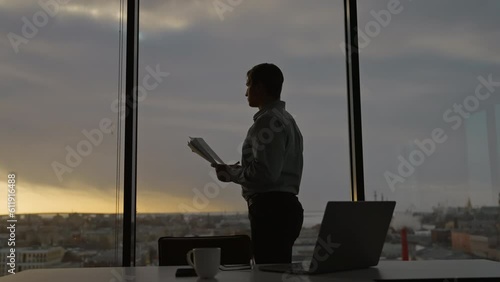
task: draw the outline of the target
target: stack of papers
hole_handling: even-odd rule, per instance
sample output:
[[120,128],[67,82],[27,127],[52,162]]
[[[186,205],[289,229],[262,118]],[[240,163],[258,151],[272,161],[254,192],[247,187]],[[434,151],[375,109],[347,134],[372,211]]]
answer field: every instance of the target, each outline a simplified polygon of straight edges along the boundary
[[194,153],[198,154],[199,155],[206,160],[212,164],[224,164],[224,163],[219,157],[210,147],[204,140],[203,138],[195,137],[196,138],[190,137],[190,141],[188,141],[188,145]]

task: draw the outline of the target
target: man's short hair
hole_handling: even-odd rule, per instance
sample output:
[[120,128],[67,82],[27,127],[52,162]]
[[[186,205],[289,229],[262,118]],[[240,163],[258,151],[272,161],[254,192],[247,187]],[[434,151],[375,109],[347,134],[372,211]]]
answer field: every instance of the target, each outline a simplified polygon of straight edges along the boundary
[[263,63],[257,65],[250,69],[247,73],[248,78],[251,80],[252,84],[262,83],[266,89],[269,95],[275,98],[279,99],[281,94],[283,81],[284,81],[283,73],[276,65],[268,63]]

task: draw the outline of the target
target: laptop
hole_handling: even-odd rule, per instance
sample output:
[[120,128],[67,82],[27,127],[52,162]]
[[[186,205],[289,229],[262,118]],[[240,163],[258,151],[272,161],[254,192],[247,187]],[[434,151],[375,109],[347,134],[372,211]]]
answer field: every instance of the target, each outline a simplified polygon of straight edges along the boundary
[[377,265],[380,257],[396,203],[392,201],[369,201],[355,202],[351,201],[341,202],[328,202],[324,213],[320,229],[313,253],[313,257],[303,262],[288,264],[259,265],[259,270],[274,272],[298,274],[318,274],[366,268]]

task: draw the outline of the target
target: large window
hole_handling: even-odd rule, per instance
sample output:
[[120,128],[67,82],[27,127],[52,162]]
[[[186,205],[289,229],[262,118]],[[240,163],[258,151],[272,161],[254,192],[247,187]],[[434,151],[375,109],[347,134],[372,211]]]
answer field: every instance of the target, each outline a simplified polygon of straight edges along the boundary
[[345,62],[343,50],[339,47],[344,39],[343,8],[342,1],[321,1],[313,4],[300,1],[165,1],[143,0],[141,4],[139,85],[151,74],[151,69],[161,71],[162,75],[143,95],[139,107],[138,190],[138,212],[137,265],[157,264],[157,239],[161,236],[193,236],[249,233],[247,208],[238,185],[218,182],[209,164],[190,151],[187,145],[189,137],[203,137],[225,161],[231,163],[240,159],[240,148],[257,110],[248,107],[245,95],[246,72],[254,65],[265,62],[275,63],[283,70],[285,79],[282,99],[286,101],[288,110],[293,114],[304,136],[304,173],[299,197],[306,211],[304,228],[294,250],[294,259],[299,260],[311,253],[326,202],[330,200],[350,200]]
[[[162,236],[184,236],[250,234],[246,205],[238,185],[218,182],[211,166],[187,148],[188,137],[203,137],[228,164],[239,160],[242,143],[256,110],[248,107],[245,97],[246,70],[262,62],[276,63],[284,72],[285,80],[282,96],[304,135],[304,172],[299,197],[306,211],[303,229],[294,249],[294,261],[310,257],[327,200],[351,200],[346,87],[343,1],[220,1],[202,0],[184,1],[140,0],[140,24],[137,207],[137,265],[157,265],[157,239]],[[500,25],[495,14],[500,7],[499,1],[445,0],[437,2],[402,0],[358,1],[358,7],[365,185],[366,200],[397,200],[396,210],[382,255],[386,259],[402,259],[402,246],[408,247],[410,259],[484,258],[500,261],[500,189],[499,176],[500,138],[500,110],[499,35]],[[124,1],[75,0],[0,1],[1,64],[0,121],[1,142],[0,181],[0,230],[0,275],[35,268],[120,265],[122,248],[121,127],[118,98],[123,92],[123,40]],[[11,247],[15,247],[15,266],[11,266]]]
[[[360,0],[358,5],[359,21],[359,33],[366,190],[367,200],[382,199],[397,200],[396,212],[383,256],[390,259],[401,258],[401,245],[409,245],[409,259],[439,259],[480,258],[500,260],[498,245],[500,237],[500,206],[498,126],[499,82],[499,23],[495,16],[500,6],[497,1],[409,1],[374,1]],[[408,231],[407,243],[401,242],[400,233],[404,227]]]
[[[59,1],[44,0],[40,1],[0,1],[0,56],[2,62],[0,66],[0,121],[1,142],[0,151],[0,206],[0,275],[35,268],[100,266],[119,265],[121,252],[121,223],[116,212],[121,200],[117,183],[117,114],[113,107],[118,96],[119,2],[115,1]],[[15,248],[15,265],[11,264],[12,253],[11,248]],[[12,189],[7,189],[9,179]]]

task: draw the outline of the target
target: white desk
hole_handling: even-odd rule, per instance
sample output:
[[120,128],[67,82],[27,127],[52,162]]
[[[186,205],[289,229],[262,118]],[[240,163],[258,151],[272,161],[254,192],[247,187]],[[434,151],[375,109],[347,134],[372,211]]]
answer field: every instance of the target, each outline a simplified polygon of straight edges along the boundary
[[383,261],[376,267],[360,270],[334,273],[321,275],[305,276],[265,272],[257,270],[227,271],[222,271],[212,280],[202,280],[195,277],[176,278],[174,274],[177,267],[150,267],[82,268],[60,269],[40,269],[23,271],[14,275],[0,277],[0,282],[25,282],[29,281],[66,282],[150,282],[183,281],[188,282],[199,281],[264,282],[270,281],[293,282],[352,281],[373,281],[373,279],[440,279],[438,281],[456,282],[455,278],[468,278],[497,277],[500,282],[500,263],[486,260],[447,260],[445,261],[413,261],[409,262],[399,261]]

